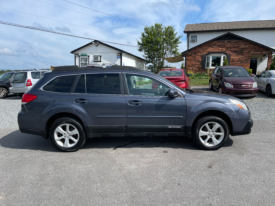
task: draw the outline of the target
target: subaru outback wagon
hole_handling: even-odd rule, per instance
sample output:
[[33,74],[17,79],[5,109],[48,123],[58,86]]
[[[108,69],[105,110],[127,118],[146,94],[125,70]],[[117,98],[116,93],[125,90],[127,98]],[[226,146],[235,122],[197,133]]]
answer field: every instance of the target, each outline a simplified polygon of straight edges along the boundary
[[[18,123],[21,132],[40,135],[46,139],[49,139],[56,148],[62,151],[75,151],[83,146],[87,138],[101,137],[138,136],[186,136],[193,140],[198,147],[208,150],[218,149],[227,141],[230,135],[250,134],[253,123],[249,109],[244,102],[234,97],[215,93],[199,93],[182,89],[160,76],[131,67],[121,66],[113,66],[109,68],[80,68],[76,66],[55,68],[52,73],[47,73],[22,97],[22,109],[18,115]],[[132,79],[136,80],[134,86]],[[157,89],[152,85],[158,85]]]

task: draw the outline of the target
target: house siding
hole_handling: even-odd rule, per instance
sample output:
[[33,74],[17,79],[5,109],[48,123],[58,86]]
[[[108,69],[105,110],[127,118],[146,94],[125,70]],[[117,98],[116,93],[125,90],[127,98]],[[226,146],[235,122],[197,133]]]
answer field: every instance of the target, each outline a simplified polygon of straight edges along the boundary
[[145,70],[145,67],[146,61],[142,61],[139,59],[135,57],[125,53],[123,53],[122,56],[122,65],[125,66],[131,66],[136,67],[140,69]]
[[[207,32],[192,32],[187,34],[188,44],[188,48],[186,49],[189,49],[199,45],[205,42],[217,37],[229,32],[243,37],[259,43],[275,49],[275,30],[244,30],[242,31],[227,31]],[[191,43],[190,41],[191,35],[197,35],[197,42],[195,43]]]
[[[254,55],[262,56],[263,60],[260,64],[258,60],[258,67],[257,71],[262,71],[269,67],[272,62],[272,54],[271,50],[248,41],[244,40],[216,40],[204,44],[193,49],[189,51],[185,54],[186,60],[186,69],[191,70],[195,72],[202,72],[206,70],[202,67],[203,63],[202,63],[204,55],[209,54],[207,53],[223,52],[231,56],[230,61],[230,65],[239,66],[243,67],[247,69],[250,67],[250,62],[251,56],[256,56]],[[264,55],[268,55],[265,58]]]

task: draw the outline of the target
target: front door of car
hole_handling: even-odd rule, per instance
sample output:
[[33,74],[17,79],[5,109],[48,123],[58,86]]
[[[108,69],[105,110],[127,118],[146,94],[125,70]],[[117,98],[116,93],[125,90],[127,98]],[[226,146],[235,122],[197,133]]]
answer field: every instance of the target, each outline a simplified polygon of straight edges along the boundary
[[[126,73],[124,77],[125,81],[126,88],[129,95],[126,95],[127,111],[127,132],[131,133],[142,132],[183,132],[185,124],[186,118],[186,102],[184,97],[180,96],[175,98],[171,98],[167,96],[167,92],[170,90],[170,86],[150,76],[137,74]],[[133,85],[131,79],[136,79],[136,85]]]
[[258,88],[263,91],[264,91],[263,86],[263,81],[266,75],[266,74],[265,70],[264,72],[262,72],[258,78],[256,78]]
[[126,126],[126,104],[122,86],[121,81],[121,73],[101,73],[99,74],[82,74],[79,78],[74,90],[70,95],[70,100],[72,107],[79,115],[83,117],[89,126],[90,133],[124,133]]

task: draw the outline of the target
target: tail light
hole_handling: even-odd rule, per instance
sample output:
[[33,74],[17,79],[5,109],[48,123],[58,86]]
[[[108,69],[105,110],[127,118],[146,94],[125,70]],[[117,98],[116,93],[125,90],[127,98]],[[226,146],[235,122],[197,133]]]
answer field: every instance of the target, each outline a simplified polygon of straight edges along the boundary
[[22,98],[22,103],[28,103],[36,99],[38,97],[36,95],[25,93]]
[[28,79],[26,83],[26,86],[32,86],[32,83],[30,79]]
[[11,82],[10,83],[10,87],[12,87]]

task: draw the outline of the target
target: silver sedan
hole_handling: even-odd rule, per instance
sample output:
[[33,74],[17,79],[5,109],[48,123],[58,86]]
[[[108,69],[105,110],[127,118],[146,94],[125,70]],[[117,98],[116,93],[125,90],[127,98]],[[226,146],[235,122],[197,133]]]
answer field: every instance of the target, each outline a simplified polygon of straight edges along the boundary
[[275,70],[266,70],[268,71],[263,71],[260,75],[256,75],[255,80],[257,83],[259,91],[260,90],[267,93],[265,94],[269,97],[275,94]]

